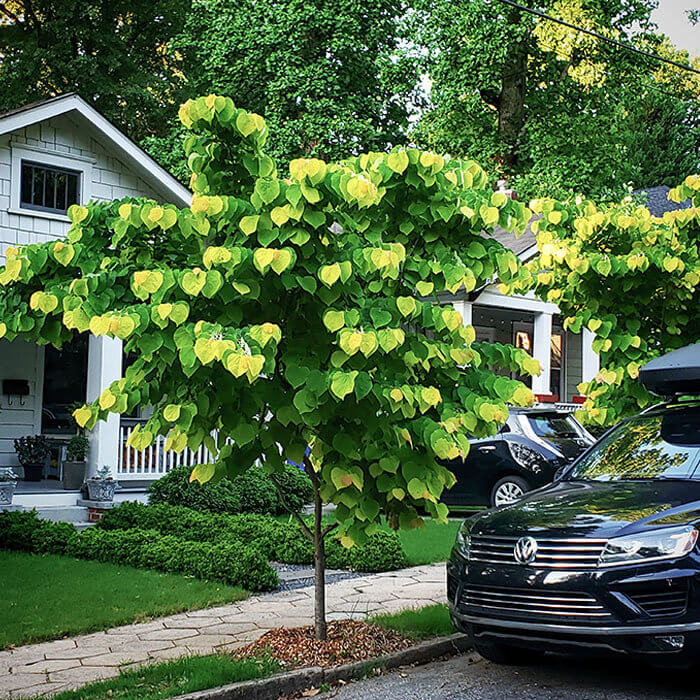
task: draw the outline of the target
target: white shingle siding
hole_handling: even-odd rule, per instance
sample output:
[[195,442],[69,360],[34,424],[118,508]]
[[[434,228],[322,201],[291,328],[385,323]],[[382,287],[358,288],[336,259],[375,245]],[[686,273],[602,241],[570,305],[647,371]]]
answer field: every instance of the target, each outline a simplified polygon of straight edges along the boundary
[[20,129],[0,137],[0,263],[4,261],[4,251],[9,246],[43,242],[65,236],[69,226],[67,222],[35,215],[31,213],[20,215],[8,212],[11,206],[12,178],[20,175],[12,172],[12,147],[38,149],[33,151],[31,157],[41,163],[42,152],[65,158],[76,157],[75,167],[80,170],[83,163],[90,162],[90,182],[83,183],[87,202],[90,198],[107,201],[128,196],[137,197],[147,197],[159,200],[163,199],[122,161],[114,150],[90,135],[68,116],[59,116],[42,123]]

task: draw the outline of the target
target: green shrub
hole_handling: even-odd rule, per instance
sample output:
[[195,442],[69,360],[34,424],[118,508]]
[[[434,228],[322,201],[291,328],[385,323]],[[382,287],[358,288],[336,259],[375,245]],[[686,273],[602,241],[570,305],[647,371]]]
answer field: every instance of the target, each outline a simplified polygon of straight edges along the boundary
[[32,536],[33,551],[38,554],[54,554],[63,555],[72,547],[73,539],[77,537],[77,532],[75,527],[71,523],[65,522],[54,522],[42,520]]
[[35,511],[8,511],[0,513],[0,548],[7,550],[34,552],[34,536],[36,532],[41,526],[41,521],[39,520]]
[[407,563],[397,532],[390,532],[380,531],[370,536],[366,543],[359,545],[355,545],[348,550],[348,563],[353,570],[364,572],[376,572],[400,569],[405,567]]
[[286,465],[284,471],[269,477],[261,468],[253,467],[234,479],[225,479],[215,484],[201,484],[189,481],[191,467],[184,466],[176,468],[150,485],[149,490],[150,504],[167,504],[173,506],[182,506],[200,511],[229,514],[249,513],[268,514],[281,514],[287,512],[280,498],[275,483],[283,490],[285,504],[291,509],[298,512],[306,504],[312,500],[313,492],[311,482],[307,475],[295,466]]

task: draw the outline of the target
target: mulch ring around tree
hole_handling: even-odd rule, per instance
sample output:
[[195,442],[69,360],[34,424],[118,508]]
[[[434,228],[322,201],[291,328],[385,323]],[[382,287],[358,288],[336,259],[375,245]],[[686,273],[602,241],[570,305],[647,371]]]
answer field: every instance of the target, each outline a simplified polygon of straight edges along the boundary
[[342,620],[328,622],[327,641],[319,641],[315,639],[313,626],[287,629],[283,628],[272,629],[250,644],[235,651],[234,655],[238,657],[254,657],[267,656],[277,660],[285,668],[314,666],[325,667],[333,667],[371,659],[411,647],[416,643],[394,631],[360,621]]

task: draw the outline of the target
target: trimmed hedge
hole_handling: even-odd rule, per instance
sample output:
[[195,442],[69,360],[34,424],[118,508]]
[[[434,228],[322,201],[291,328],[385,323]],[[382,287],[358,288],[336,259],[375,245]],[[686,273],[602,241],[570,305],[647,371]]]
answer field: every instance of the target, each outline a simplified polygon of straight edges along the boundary
[[[174,469],[150,485],[148,489],[150,504],[166,504],[174,506],[183,506],[196,510],[217,513],[237,514],[241,513],[280,514],[287,512],[286,507],[296,512],[313,499],[313,488],[307,475],[296,466],[286,465],[284,471],[271,477],[258,467],[253,467],[234,479],[225,479],[215,484],[201,484],[189,481],[191,467],[183,466]],[[284,494],[284,506],[278,494],[278,487]]]
[[231,540],[222,543],[189,541],[172,535],[163,535],[156,529],[133,528],[111,530],[100,528],[89,528],[80,533],[69,523],[40,520],[35,511],[0,512],[0,549],[16,550],[39,554],[46,553],[60,554],[86,559],[189,575],[204,579],[217,580],[253,591],[273,590],[279,583],[277,575],[268,562],[268,558],[258,547]]
[[[171,535],[185,540],[201,542],[244,542],[253,546],[262,554],[270,559],[289,564],[313,564],[313,545],[295,522],[284,523],[268,516],[250,514],[228,515],[199,512],[179,506],[153,505],[127,502],[107,512],[98,525],[101,529],[114,530],[139,528],[156,530],[163,535]],[[403,568],[407,563],[397,534],[392,531],[388,532],[380,531],[370,537],[366,543],[345,549],[332,534],[326,537],[327,564],[331,568],[349,568],[362,572],[377,572]]]

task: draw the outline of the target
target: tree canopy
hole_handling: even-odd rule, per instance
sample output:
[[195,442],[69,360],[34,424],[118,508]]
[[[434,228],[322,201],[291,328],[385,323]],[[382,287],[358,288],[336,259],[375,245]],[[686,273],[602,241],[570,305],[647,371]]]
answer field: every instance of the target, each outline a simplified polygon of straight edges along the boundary
[[77,92],[136,140],[160,129],[177,112],[172,91],[182,77],[177,57],[166,49],[168,42],[182,30],[190,0],[132,0],[128,3],[111,0],[87,0],[81,3],[70,0],[7,0],[0,4],[0,111],[68,92]]
[[[418,145],[493,164],[525,200],[532,196],[562,196],[571,191],[594,197],[621,196],[628,182],[635,188],[674,183],[678,175],[697,171],[700,153],[700,76],[612,46],[600,40],[496,1],[451,2],[418,0],[414,19],[419,45],[426,47],[424,65],[431,79],[431,105],[417,125]],[[606,0],[589,4],[575,0],[523,0],[524,5],[649,52],[689,64],[687,52],[676,51],[651,23],[651,13],[658,3],[654,0]],[[691,63],[700,69],[700,58]]]
[[508,417],[506,404],[529,405],[534,396],[521,382],[493,373],[491,366],[529,375],[540,370],[537,361],[511,346],[474,343],[475,333],[452,306],[439,304],[437,293],[480,287],[497,274],[507,283],[520,273],[517,257],[488,234],[496,225],[522,232],[532,214],[526,206],[491,190],[485,172],[474,162],[446,159],[433,153],[396,147],[391,153],[370,153],[328,164],[319,159],[294,159],[282,177],[263,148],[269,132],[262,117],[235,107],[232,99],[212,95],[185,103],[179,114],[189,133],[185,143],[194,194],[190,209],[133,199],[71,207],[68,239],[8,249],[0,278],[0,336],[60,345],[80,332],[123,338],[125,351],[136,357],[120,380],[109,385],[95,402],[74,411],[75,421],[89,429],[112,413],[127,414],[139,406],[153,406],[153,416],[130,436],[131,447],[143,450],[160,434],[167,435],[166,449],[208,447],[216,462],[196,466],[192,477],[202,481],[236,475],[259,462],[270,472],[281,470],[286,459],[304,463],[315,487],[317,522],[313,536],[322,561],[321,502],[333,502],[343,544],[360,542],[378,527],[381,511],[398,527],[418,527],[426,514],[444,522],[448,508],[438,498],[455,478],[440,461],[467,455],[468,437],[491,434]]
[[[238,103],[263,116],[271,129],[266,151],[280,164],[301,156],[332,160],[371,150],[383,150],[405,142],[412,101],[416,99],[417,62],[397,49],[406,38],[402,15],[406,8],[402,0],[379,0],[370,4],[352,0],[319,0],[310,3],[302,0],[194,0],[183,32],[171,42],[171,49],[183,57],[183,71],[188,80],[180,93],[180,101],[212,92],[230,95]],[[177,129],[164,138],[148,140],[148,149],[180,175],[185,173],[180,144],[183,130]]]
[[509,288],[523,290],[533,286],[540,296],[558,305],[564,318],[564,327],[578,334],[585,327],[597,335],[592,347],[600,356],[601,370],[592,381],[578,388],[587,398],[583,406],[584,418],[593,423],[608,425],[657,401],[637,380],[640,366],[650,360],[674,349],[700,341],[700,176],[687,176],[683,184],[669,192],[670,199],[679,203],[690,199],[692,207],[665,213],[662,218],[653,217],[647,209],[629,197],[616,206],[601,207],[581,198],[562,202],[546,198],[530,204],[542,217],[534,223],[540,255],[522,269],[520,279]]

